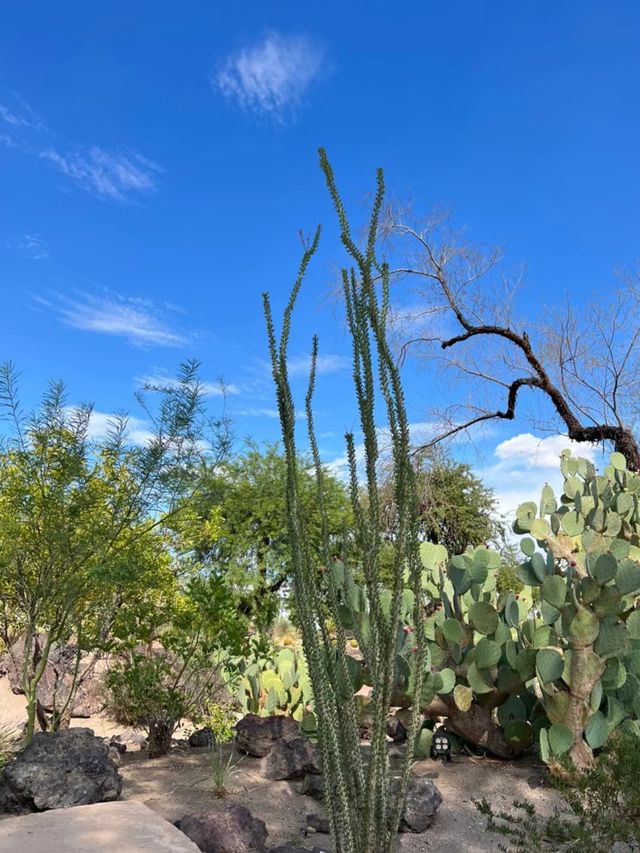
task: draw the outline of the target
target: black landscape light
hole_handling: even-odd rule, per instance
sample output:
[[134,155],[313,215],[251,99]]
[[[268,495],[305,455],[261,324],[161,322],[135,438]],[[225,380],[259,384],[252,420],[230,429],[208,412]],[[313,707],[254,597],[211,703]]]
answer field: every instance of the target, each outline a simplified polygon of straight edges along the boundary
[[432,758],[444,761],[451,761],[451,752],[452,744],[450,739],[443,729],[437,729],[433,735],[431,751]]

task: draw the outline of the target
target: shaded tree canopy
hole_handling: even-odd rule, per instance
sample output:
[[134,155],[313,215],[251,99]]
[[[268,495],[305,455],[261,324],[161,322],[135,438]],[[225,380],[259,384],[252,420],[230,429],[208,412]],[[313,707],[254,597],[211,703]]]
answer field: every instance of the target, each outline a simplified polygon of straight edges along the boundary
[[640,291],[637,274],[623,272],[616,287],[603,288],[591,304],[577,306],[568,301],[564,307],[552,310],[534,309],[538,296],[526,300],[520,317],[515,308],[518,290],[525,290],[522,280],[510,281],[504,278],[498,251],[486,252],[469,245],[452,232],[445,216],[437,214],[415,225],[410,215],[389,209],[382,229],[390,253],[393,279],[407,278],[418,289],[422,314],[429,318],[420,329],[403,329],[402,354],[414,351],[434,357],[466,383],[469,399],[451,405],[441,414],[445,424],[436,442],[474,426],[497,420],[513,420],[522,409],[522,397],[527,391],[541,395],[543,405],[534,425],[542,431],[560,431],[576,442],[607,442],[626,457],[630,469],[640,469],[640,449],[634,433],[640,388]]

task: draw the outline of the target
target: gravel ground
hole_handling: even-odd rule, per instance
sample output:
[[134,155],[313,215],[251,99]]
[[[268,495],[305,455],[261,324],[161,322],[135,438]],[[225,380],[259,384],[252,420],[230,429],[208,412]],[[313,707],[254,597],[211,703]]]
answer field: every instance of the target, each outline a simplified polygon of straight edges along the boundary
[[[260,760],[244,756],[231,783],[232,791],[224,800],[216,799],[211,778],[209,752],[205,750],[175,750],[167,757],[149,760],[144,753],[128,753],[123,756],[121,770],[124,777],[123,798],[142,802],[172,822],[191,812],[212,809],[224,809],[229,801],[244,805],[267,825],[270,844],[297,843],[310,847],[315,844],[327,851],[332,850],[328,836],[317,834],[305,836],[306,814],[321,811],[321,806],[309,797],[299,795],[299,782],[273,782],[260,777]],[[510,763],[459,756],[446,764],[428,760],[416,763],[415,771],[421,775],[429,774],[442,793],[443,801],[433,826],[421,835],[406,833],[401,836],[400,850],[404,853],[418,853],[422,851],[449,853],[480,853],[497,850],[501,837],[486,831],[484,818],[477,812],[472,800],[485,796],[497,808],[508,808],[514,799],[529,799],[543,815],[550,812],[558,801],[556,792],[545,784],[543,767],[526,760]]]

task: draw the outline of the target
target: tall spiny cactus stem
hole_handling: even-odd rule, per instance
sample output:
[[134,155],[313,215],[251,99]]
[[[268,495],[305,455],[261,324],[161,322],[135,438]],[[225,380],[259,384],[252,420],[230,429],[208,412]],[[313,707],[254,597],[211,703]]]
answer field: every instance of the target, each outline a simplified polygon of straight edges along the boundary
[[[373,732],[368,758],[361,751],[343,620],[345,608],[351,611],[353,625],[358,625],[358,604],[348,592],[356,589],[347,563],[334,560],[334,545],[330,540],[322,498],[323,471],[315,436],[312,404],[317,372],[318,340],[313,341],[306,410],[310,444],[318,486],[318,500],[322,518],[322,566],[317,565],[308,548],[297,485],[295,408],[287,371],[287,353],[293,311],[308,265],[318,247],[320,228],[305,249],[297,277],[284,313],[280,337],[276,333],[269,297],[264,294],[266,325],[287,465],[287,499],[294,592],[315,699],[323,769],[327,779],[327,810],[337,853],[391,853],[402,811],[421,704],[414,700],[406,759],[401,766],[399,793],[393,796],[386,738],[386,724],[397,674],[396,639],[401,628],[403,589],[407,577],[414,596],[415,653],[411,665],[410,693],[419,700],[429,657],[423,629],[421,571],[418,550],[417,500],[410,451],[409,429],[401,381],[385,335],[389,292],[388,269],[375,258],[379,216],[384,196],[384,177],[380,171],[364,250],[355,244],[325,151],[320,150],[320,164],[338,216],[342,242],[354,265],[341,272],[353,357],[353,378],[364,443],[364,488],[368,499],[364,501],[353,435],[346,436],[357,549],[368,607],[368,630],[358,633],[358,640],[372,683]],[[391,435],[394,489],[398,526],[394,541],[393,578],[390,603],[383,604],[380,574],[381,534],[378,477],[379,455],[376,398],[380,398]],[[335,640],[326,629],[328,618],[336,627]]]

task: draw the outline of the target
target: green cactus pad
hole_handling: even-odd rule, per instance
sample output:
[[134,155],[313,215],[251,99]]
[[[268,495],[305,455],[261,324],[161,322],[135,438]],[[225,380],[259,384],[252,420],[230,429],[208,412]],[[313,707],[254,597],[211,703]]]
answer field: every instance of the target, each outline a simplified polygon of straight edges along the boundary
[[621,595],[634,594],[640,591],[640,566],[636,563],[626,559],[619,567],[615,582],[616,587]]
[[559,610],[563,607],[567,593],[567,585],[565,579],[556,575],[544,577],[541,586],[541,593],[543,600]]
[[606,718],[599,710],[591,718],[585,730],[585,738],[592,749],[596,749],[602,747],[605,743],[608,737],[609,729]]
[[569,751],[575,742],[575,737],[568,727],[560,723],[554,723],[547,732],[550,751],[556,756],[560,756]]
[[476,666],[481,669],[485,669],[490,668],[498,664],[502,655],[502,649],[499,644],[486,638],[482,638],[476,646]]
[[496,630],[498,623],[498,614],[495,608],[487,602],[475,602],[469,610],[469,616],[472,626],[480,633],[486,635],[492,634]]
[[441,629],[444,636],[448,642],[459,644],[462,640],[464,633],[462,624],[456,619],[452,618],[448,618],[441,624]]
[[536,672],[541,683],[546,684],[550,683],[562,678],[565,664],[564,658],[561,652],[554,648],[544,648],[539,650],[536,656]]

